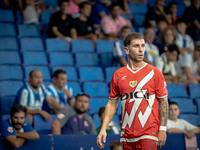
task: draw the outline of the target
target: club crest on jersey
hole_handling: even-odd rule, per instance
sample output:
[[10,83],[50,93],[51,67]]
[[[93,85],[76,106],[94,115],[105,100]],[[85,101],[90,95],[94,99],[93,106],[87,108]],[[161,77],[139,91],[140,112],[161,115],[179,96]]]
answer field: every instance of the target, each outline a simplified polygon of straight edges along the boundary
[[84,124],[84,126],[87,127],[89,126],[89,124],[85,119]]
[[133,88],[137,85],[137,81],[130,81],[129,84],[129,86]]
[[65,117],[65,115],[61,113],[57,115],[59,119],[61,119]]
[[8,129],[8,132],[13,133],[13,128],[12,127],[8,127],[7,131]]

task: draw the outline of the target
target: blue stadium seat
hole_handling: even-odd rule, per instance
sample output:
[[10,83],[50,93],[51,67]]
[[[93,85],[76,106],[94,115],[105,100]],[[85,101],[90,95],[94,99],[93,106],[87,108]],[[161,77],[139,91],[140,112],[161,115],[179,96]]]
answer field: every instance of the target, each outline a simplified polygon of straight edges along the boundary
[[43,43],[41,38],[21,38],[20,40],[21,50],[23,51],[30,50],[34,50],[39,51],[44,50],[44,48]]
[[20,10],[17,10],[16,13],[16,17],[17,21],[16,19],[17,24],[22,24],[23,18],[21,13]]
[[88,113],[92,115],[93,114],[98,114],[98,112],[101,106],[102,107],[106,107],[107,101],[108,103],[108,98],[97,97],[99,98],[95,97],[97,98],[90,98],[90,106],[88,112]]
[[71,53],[63,52],[51,52],[49,53],[50,65],[52,66],[56,66],[60,65],[58,66],[65,65],[74,65],[74,61]]
[[56,70],[61,69],[67,71],[67,80],[70,81],[68,80],[73,81],[77,81],[78,79],[76,69],[72,66],[56,66],[52,68],[52,76],[53,74]]
[[1,65],[4,64],[20,65],[21,63],[21,59],[18,51],[0,51],[0,63]]
[[40,134],[49,134],[53,133],[51,131],[51,124],[53,120],[55,115],[53,114],[51,114],[51,120],[49,121],[45,121],[44,118],[43,119],[41,115],[35,115],[33,116],[33,120],[34,124],[33,125],[35,130]]
[[[5,120],[10,118],[10,114],[3,114],[2,116],[2,120]],[[28,115],[27,117],[26,115],[25,122],[29,123]],[[12,107],[11,105],[10,109]]]
[[8,96],[15,96],[20,88],[23,86],[23,82],[21,81],[9,81],[3,80],[5,81],[1,81],[0,84],[0,89],[1,97]]
[[0,18],[0,22],[14,22],[15,20],[13,11],[8,9],[0,9],[0,15],[1,13]]
[[114,41],[106,40],[97,40],[96,43],[96,47],[97,53],[108,53],[108,52],[112,53],[113,51]]
[[168,84],[167,87],[168,93],[168,97],[171,98],[176,98],[174,97],[183,98],[188,98],[188,95],[186,87],[184,84]]
[[[1,109],[1,114],[9,114],[10,112],[10,110],[14,103],[15,97],[16,96],[7,96],[5,97],[1,97],[0,103]],[[2,117],[3,120],[6,120],[4,119],[6,118]],[[10,115],[9,116],[10,118]]]
[[139,27],[138,30],[139,33],[144,34],[145,28],[143,27]]
[[111,82],[112,77],[114,72],[118,69],[120,68],[116,67],[106,67],[105,70],[106,80],[107,82]]
[[194,101],[197,107],[197,114],[199,114],[200,116],[200,98],[196,98]]
[[46,54],[45,52],[33,51],[26,51],[24,52],[23,53],[23,61],[24,65],[46,65],[48,64]]
[[100,58],[100,62],[102,63],[100,63],[103,68],[105,67],[112,66],[113,66],[113,62],[114,58],[113,57],[113,53],[109,52],[111,53],[101,53],[99,54]]
[[82,82],[89,81],[103,81],[104,79],[103,72],[101,68],[99,67],[80,67],[79,70],[80,81]]
[[48,24],[50,20],[50,18],[53,13],[54,12],[48,11],[42,11],[40,17],[42,26],[44,24]]
[[53,82],[47,81],[43,81],[43,85],[46,87],[47,87]]
[[181,5],[180,3],[178,6],[177,4],[177,16],[181,18],[182,17],[183,17],[185,10],[187,7],[185,4]]
[[128,4],[130,9],[131,14],[135,15],[136,14],[140,14],[145,15],[147,13],[148,9],[146,4],[138,3],[130,3]]
[[200,134],[196,134],[197,140],[197,145],[199,149],[200,147]]
[[25,80],[28,81],[29,75],[29,74],[32,70],[37,69],[41,71],[43,76],[43,80],[47,80],[50,81],[51,79],[49,68],[46,66],[42,66],[36,65],[34,66],[26,66],[24,67],[25,73]]
[[68,85],[72,87],[73,91],[73,96],[75,96],[80,92],[82,91],[79,83],[77,82],[67,82]]
[[184,114],[185,113],[194,113],[192,114],[196,113],[193,101],[192,99],[182,98],[171,98],[170,101],[174,101],[178,103],[180,111],[180,113]]
[[120,129],[121,126],[121,121],[119,120],[121,120],[119,115],[117,114],[116,113],[113,117],[112,121],[116,123]]
[[200,98],[200,91],[199,93],[200,89],[200,84],[190,84],[188,87],[190,98]]
[[85,82],[83,85],[84,92],[89,93],[91,97],[98,97],[96,96],[104,97],[108,97],[109,93],[108,92],[108,88],[106,83],[102,82]]
[[116,114],[121,115],[121,101],[119,100],[117,109]]
[[12,37],[0,37],[0,50],[18,50],[18,44],[16,38]]
[[67,41],[63,39],[53,38],[47,38],[46,41],[46,47],[47,51],[66,51],[64,52],[69,51],[69,46]]
[[30,24],[19,24],[18,27],[18,36],[21,37],[40,37],[41,36],[40,32],[39,27],[38,25]]
[[134,26],[139,27],[141,27],[143,24],[145,20],[145,18],[146,16],[142,14],[138,14],[134,15]]
[[23,71],[21,67],[22,66],[10,65],[0,65],[0,80],[23,80],[24,74],[23,76]]
[[180,114],[179,117],[181,119],[183,119],[194,125],[199,126],[200,126],[200,115],[190,114]]
[[172,2],[176,2],[178,6],[179,5],[183,5],[184,4],[185,6],[184,1],[185,0],[166,0],[165,2],[165,6],[168,7],[169,3]]
[[0,23],[0,36],[16,36],[16,29],[14,24],[10,23]]
[[94,52],[93,43],[92,45],[92,40],[82,39],[75,39],[77,40],[72,40],[71,45],[72,52],[76,53],[77,52]]
[[86,52],[88,53],[84,52],[86,53],[76,53],[75,55],[76,65],[77,67],[86,66],[98,66],[99,64],[99,62],[98,57],[96,53],[90,53]]

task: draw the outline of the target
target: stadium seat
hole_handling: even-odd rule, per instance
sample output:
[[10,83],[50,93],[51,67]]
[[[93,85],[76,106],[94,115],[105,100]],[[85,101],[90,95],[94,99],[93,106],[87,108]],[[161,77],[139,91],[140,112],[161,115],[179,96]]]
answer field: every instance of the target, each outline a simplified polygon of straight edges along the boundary
[[44,48],[43,43],[41,38],[21,38],[20,41],[21,49],[22,51],[33,50],[39,51],[44,50]]
[[102,82],[85,82],[83,85],[84,92],[88,93],[91,97],[99,97],[97,96],[102,97],[108,97],[109,93],[108,92],[108,88],[106,83]]
[[[1,97],[0,103],[1,109],[1,114],[9,114],[10,112],[10,110],[14,103],[15,97],[16,96],[7,96],[5,97]],[[3,120],[6,120],[4,119],[6,118],[2,117]],[[10,118],[10,115],[9,116]]]
[[41,115],[35,115],[33,116],[33,120],[34,124],[33,125],[35,130],[40,134],[49,134],[53,133],[51,131],[51,124],[53,120],[55,115],[53,114],[51,114],[51,120],[49,121],[45,121],[44,118],[43,119]]
[[108,53],[108,52],[112,53],[113,51],[114,41],[106,40],[97,40],[96,43],[96,47],[97,53]]
[[196,98],[194,101],[195,105],[196,103],[197,109],[197,114],[199,114],[200,116],[200,98]]
[[200,126],[200,115],[190,114],[180,114],[179,117],[181,119],[183,119],[194,125],[199,126]]
[[69,51],[69,46],[67,41],[63,39],[53,38],[47,38],[46,41],[46,47],[47,51],[66,51],[64,52]]
[[54,13],[50,11],[42,11],[40,16],[41,22],[42,25],[47,24],[49,23],[51,15]]
[[107,101],[108,103],[108,98],[105,98],[100,97],[96,98],[90,98],[90,107],[88,111],[88,112],[90,115],[94,114],[98,114],[99,109],[101,108],[99,107],[106,107]]
[[193,101],[192,99],[182,98],[171,98],[170,101],[174,101],[178,103],[181,115],[182,114],[187,113],[191,113],[195,114],[196,113]]
[[113,57],[113,53],[109,52],[111,53],[101,53],[99,54],[100,58],[100,63],[103,68],[105,67],[112,66],[113,66],[113,62],[114,58]]
[[67,82],[68,85],[72,87],[73,91],[73,96],[75,96],[80,92],[82,91],[79,83],[77,82]]
[[67,80],[70,81],[68,80],[73,81],[77,81],[78,79],[76,69],[72,66],[56,66],[52,68],[52,76],[53,74],[56,70],[61,69],[67,71]]
[[23,76],[23,71],[21,67],[22,66],[10,65],[0,65],[0,80],[23,80],[24,74]]
[[10,23],[0,23],[0,36],[16,36],[16,29],[14,24]]
[[107,82],[111,82],[112,77],[114,72],[118,69],[120,68],[116,67],[106,67],[105,70],[106,80]]
[[117,114],[116,113],[113,117],[112,121],[113,121],[119,126],[117,127],[121,127],[121,125],[120,116]]
[[188,95],[186,87],[184,84],[167,84],[168,96],[170,98],[178,98],[176,97],[181,98],[188,98]]
[[146,4],[138,3],[130,3],[128,4],[130,9],[131,14],[135,15],[136,14],[140,14],[145,15],[147,13],[148,9]]
[[86,66],[98,66],[99,64],[99,62],[98,57],[96,53],[90,53],[86,52],[88,53],[84,52],[86,53],[76,53],[75,55],[76,65],[77,67]]
[[177,4],[177,16],[181,18],[182,17],[183,17],[185,10],[187,7],[185,4],[181,5],[180,3],[178,6]]
[[14,51],[0,51],[0,65],[5,64],[20,65],[21,63],[21,59],[19,53],[20,52]]
[[18,24],[22,24],[23,18],[21,13],[20,10],[17,10],[16,13],[16,20],[17,18],[16,23]]
[[92,40],[82,39],[75,39],[77,40],[72,40],[71,44],[71,48],[73,53],[80,52],[94,52],[93,43],[92,45]]
[[12,37],[0,37],[0,50],[18,50],[18,44],[16,38]]
[[121,115],[121,100],[119,100],[117,109],[116,114]]
[[27,82],[29,78],[29,74],[32,70],[37,69],[41,71],[43,76],[43,80],[47,80],[50,81],[51,79],[49,68],[46,66],[42,66],[37,65],[33,66],[24,66],[25,72],[25,79]]
[[200,91],[199,93],[200,89],[200,84],[190,84],[188,87],[190,98],[200,98]]
[[74,61],[71,53],[63,52],[51,52],[49,53],[50,65],[52,66],[56,66],[60,65],[58,66],[65,65],[74,65]]
[[3,80],[5,81],[1,81],[0,84],[0,89],[1,97],[8,96],[15,96],[20,88],[24,85],[22,81],[9,81]]
[[1,13],[0,18],[0,22],[13,22],[13,24],[15,20],[13,11],[9,9],[0,9],[0,15]]
[[135,15],[134,16],[134,25],[135,27],[139,27],[143,26],[144,20],[145,22],[145,18],[146,16],[141,14],[137,14]]
[[39,27],[38,25],[30,24],[19,24],[18,27],[18,35],[20,38],[23,37],[40,37],[41,36],[40,32]]
[[197,140],[197,145],[199,149],[200,147],[200,134],[196,134]]
[[138,30],[139,33],[144,34],[145,28],[143,27],[139,27]]
[[24,65],[46,65],[48,64],[46,54],[45,52],[33,51],[26,51],[24,52],[23,53],[23,61]]
[[99,67],[80,67],[79,70],[80,81],[82,82],[89,81],[103,81],[104,79],[103,72],[101,68]]
[[53,82],[47,81],[43,81],[43,85],[46,87],[47,87]]

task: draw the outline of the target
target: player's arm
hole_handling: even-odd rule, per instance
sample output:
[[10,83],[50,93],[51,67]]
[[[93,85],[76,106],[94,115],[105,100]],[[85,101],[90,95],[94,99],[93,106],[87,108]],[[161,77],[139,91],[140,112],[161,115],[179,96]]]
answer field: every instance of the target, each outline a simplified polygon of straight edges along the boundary
[[17,148],[21,147],[25,142],[25,139],[23,138],[17,138],[16,136],[12,135],[8,136],[7,135],[6,140],[13,146],[11,147]]
[[166,130],[168,115],[168,100],[167,95],[166,97],[160,98],[159,97],[160,107],[160,127],[158,136],[158,140],[157,147],[160,148],[163,146],[164,146],[164,145],[166,141]]
[[196,80],[200,81],[200,76],[193,75],[191,71],[190,67],[185,66],[184,69],[186,73],[188,79],[191,80]]
[[63,39],[67,38],[60,32],[58,30],[57,26],[53,26],[52,28],[52,32],[58,37],[62,39]]
[[34,129],[33,131],[25,132],[16,132],[16,136],[19,138],[23,138],[29,140],[35,140],[39,139],[39,135]]
[[61,109],[61,105],[51,96],[49,95],[46,99],[47,102],[56,110],[57,110],[57,111]]
[[106,129],[113,117],[116,111],[118,104],[119,98],[118,98],[114,100],[113,99],[109,99],[108,103],[107,103],[105,111],[105,115],[101,129],[101,130],[98,136],[97,137],[97,144],[100,149],[104,147],[104,144],[102,143],[102,139],[104,143],[106,142],[106,138],[107,134],[106,133]]
[[57,120],[53,120],[51,126],[52,134],[59,135],[61,134],[61,123],[58,121]]

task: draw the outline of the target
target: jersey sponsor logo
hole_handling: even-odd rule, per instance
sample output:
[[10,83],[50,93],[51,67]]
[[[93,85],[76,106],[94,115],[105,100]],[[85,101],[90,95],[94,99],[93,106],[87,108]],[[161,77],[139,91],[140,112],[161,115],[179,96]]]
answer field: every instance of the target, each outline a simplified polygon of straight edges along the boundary
[[60,113],[57,115],[59,119],[61,119],[65,117],[65,115],[61,113]]
[[13,133],[13,128],[12,127],[8,127],[7,131],[8,129],[8,132]]
[[130,81],[129,84],[129,86],[133,88],[137,85],[137,81]]
[[84,126],[87,127],[89,126],[89,124],[85,119],[84,124]]

